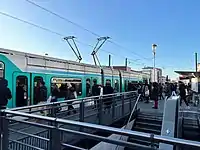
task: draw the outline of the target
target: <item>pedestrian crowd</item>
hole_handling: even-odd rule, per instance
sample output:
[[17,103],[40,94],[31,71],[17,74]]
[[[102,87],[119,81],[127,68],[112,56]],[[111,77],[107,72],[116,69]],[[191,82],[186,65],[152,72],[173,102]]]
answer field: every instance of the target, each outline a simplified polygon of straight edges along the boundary
[[[144,103],[149,103],[151,99],[155,102],[154,103],[153,109],[158,109],[158,101],[161,100],[168,99],[172,96],[180,95],[180,103],[181,105],[183,100],[188,107],[189,109],[189,104],[187,100],[186,101],[187,95],[187,93],[190,93],[191,89],[191,83],[186,86],[183,82],[179,81],[178,83],[171,83],[167,82],[164,84],[158,83],[156,82],[152,83],[148,83],[147,81],[143,83],[142,82],[136,83],[132,82],[128,83],[128,87],[127,87],[126,91],[138,91],[139,95],[141,93],[140,100],[146,102]],[[63,84],[58,88],[57,84],[52,84],[51,89],[51,93],[50,97],[47,97],[47,87],[45,86],[45,82],[42,80],[37,82],[35,87],[34,90],[34,104],[40,104],[48,102],[57,102],[59,97],[64,97],[65,100],[68,100],[77,99],[76,86],[74,83],[67,83]],[[104,86],[97,84],[97,80],[93,80],[93,84],[91,88],[90,89],[90,84],[86,83],[86,89],[87,97],[92,96],[96,96],[94,100],[94,108],[97,108],[99,104],[98,98],[100,98],[97,96],[112,94],[118,91],[117,90],[111,86],[111,82],[110,80],[106,80],[106,82],[105,86]],[[0,109],[6,108],[6,106],[8,102],[8,100],[12,98],[12,95],[10,89],[6,86],[8,86],[8,82],[6,79],[0,78]],[[23,85],[19,83],[18,82],[16,98],[24,99],[24,94]],[[107,96],[103,98],[103,103],[105,107],[105,109],[107,109],[111,108],[112,102],[112,96]],[[76,111],[72,105],[72,101],[67,101],[68,107],[68,112],[71,113],[71,112],[76,113]],[[59,105],[56,110],[56,111],[60,111]],[[24,104],[16,104],[20,106]],[[42,110],[39,112],[44,113]]]
[[174,83],[166,82],[165,84],[157,83],[158,82],[149,83],[149,85],[146,81],[144,84],[140,83],[139,83],[137,87],[138,89],[138,93],[141,94],[141,98],[140,99],[141,101],[145,101],[145,103],[149,103],[149,100],[153,100],[154,102],[154,106],[151,108],[158,109],[158,101],[161,100],[167,100],[172,96],[180,96],[180,104],[181,106],[183,101],[184,101],[188,109],[189,107],[189,103],[187,100],[188,95],[192,94],[191,93],[191,84],[185,85],[183,82],[179,81],[178,83]]

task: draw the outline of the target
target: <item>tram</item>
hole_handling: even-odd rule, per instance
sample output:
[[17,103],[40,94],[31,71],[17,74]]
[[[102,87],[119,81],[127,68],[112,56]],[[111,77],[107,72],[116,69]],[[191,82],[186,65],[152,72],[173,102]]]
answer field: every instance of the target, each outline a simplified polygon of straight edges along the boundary
[[[42,80],[44,81],[48,91],[48,97],[51,93],[51,86],[53,83],[59,86],[63,83],[68,83],[66,82],[75,83],[78,97],[86,97],[86,82],[89,82],[91,88],[95,78],[98,84],[104,85],[107,80],[111,81],[111,85],[119,92],[127,91],[129,81],[130,82],[142,82],[149,79],[149,76],[150,75],[135,71],[126,71],[114,69],[111,67],[100,67],[88,64],[80,63],[73,61],[54,58],[48,56],[44,56],[27,53],[11,50],[0,48],[0,76],[8,80],[8,86],[12,93],[12,99],[8,103],[9,108],[17,107],[16,105],[17,101],[16,96],[16,89],[19,82],[23,84],[25,92],[24,97],[28,105],[36,104],[34,102],[34,89],[38,81]],[[61,98],[58,100],[62,100],[65,98]]]

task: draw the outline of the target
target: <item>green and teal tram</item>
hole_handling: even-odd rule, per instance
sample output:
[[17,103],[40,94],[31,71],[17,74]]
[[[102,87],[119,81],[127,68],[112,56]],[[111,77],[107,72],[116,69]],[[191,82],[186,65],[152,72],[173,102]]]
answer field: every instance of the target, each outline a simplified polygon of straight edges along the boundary
[[[104,85],[108,79],[117,92],[122,92],[127,91],[128,82],[138,82],[144,80],[144,75],[140,72],[132,71],[126,72],[128,71],[117,70],[110,67],[99,68],[99,67],[92,65],[80,63],[72,61],[54,58],[46,56],[42,56],[28,53],[21,52],[5,49],[0,49],[0,76],[8,80],[8,86],[12,93],[12,99],[8,103],[9,108],[17,107],[16,104],[17,99],[16,98],[16,89],[19,82],[23,84],[25,92],[24,97],[27,102],[27,106],[28,105],[36,104],[34,102],[34,89],[38,81],[42,80],[44,81],[48,91],[48,97],[51,93],[51,87],[52,83],[56,84],[59,86],[64,83],[75,83],[78,97],[86,97],[86,82],[89,82],[91,88],[94,80],[97,80],[97,84]],[[65,98],[61,98],[58,100],[62,100]],[[148,78],[147,74],[145,78]]]

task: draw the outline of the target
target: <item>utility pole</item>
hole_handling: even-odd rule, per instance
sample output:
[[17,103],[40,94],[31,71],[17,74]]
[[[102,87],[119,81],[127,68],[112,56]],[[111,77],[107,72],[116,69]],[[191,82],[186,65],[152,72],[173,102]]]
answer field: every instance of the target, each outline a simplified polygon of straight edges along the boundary
[[198,55],[199,54],[195,53],[195,69],[197,73],[198,71]]
[[109,53],[109,68],[111,65],[111,55]]
[[125,61],[125,65],[127,71],[128,63],[128,59],[126,57]]
[[154,82],[156,82],[156,78],[155,73],[156,72],[155,61],[156,51],[157,45],[156,44],[152,44],[152,48],[154,60],[154,69],[153,67],[154,75]]

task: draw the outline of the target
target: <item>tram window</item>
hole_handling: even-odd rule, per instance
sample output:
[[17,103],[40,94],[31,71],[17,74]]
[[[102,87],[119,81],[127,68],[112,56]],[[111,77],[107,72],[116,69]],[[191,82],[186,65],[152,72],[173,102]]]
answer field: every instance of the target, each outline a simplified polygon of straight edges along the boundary
[[34,104],[37,104],[38,102],[39,88],[39,83],[44,80],[43,79],[41,76],[35,76],[34,79]]
[[90,96],[91,94],[91,81],[88,77],[88,79],[86,79],[86,96]]
[[3,78],[4,78],[5,74],[5,67],[4,63],[0,61],[0,77]]
[[115,92],[119,92],[119,81],[117,80],[115,80],[114,86],[114,90]]
[[16,107],[26,106],[27,105],[28,89],[28,78],[25,76],[17,76],[16,81]]
[[75,86],[77,94],[77,96],[81,96],[82,94],[82,80],[77,78],[65,78],[55,77],[51,79],[51,84],[56,84],[60,90],[60,98],[63,98],[65,95],[66,90],[67,92],[67,87],[69,83],[72,84],[72,82]]

